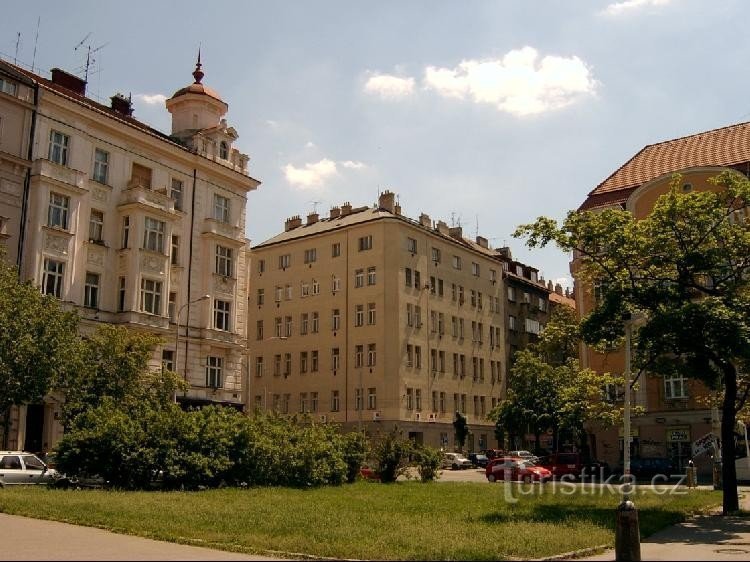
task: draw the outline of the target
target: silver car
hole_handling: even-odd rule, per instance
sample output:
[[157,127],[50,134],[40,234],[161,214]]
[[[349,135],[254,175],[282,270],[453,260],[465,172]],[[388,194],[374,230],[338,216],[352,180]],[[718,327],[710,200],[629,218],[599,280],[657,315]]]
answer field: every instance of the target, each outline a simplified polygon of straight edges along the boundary
[[19,485],[47,484],[58,479],[60,475],[56,470],[50,468],[34,454],[20,451],[0,451],[0,488],[6,486]]

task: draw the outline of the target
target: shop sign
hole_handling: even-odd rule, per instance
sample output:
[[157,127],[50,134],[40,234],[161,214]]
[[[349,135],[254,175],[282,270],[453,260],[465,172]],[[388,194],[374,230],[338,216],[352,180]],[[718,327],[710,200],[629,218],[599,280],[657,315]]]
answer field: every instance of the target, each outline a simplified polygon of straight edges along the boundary
[[718,440],[716,435],[710,432],[692,443],[692,456],[696,457],[702,454],[712,452],[718,447]]
[[690,441],[690,432],[689,428],[675,428],[667,430],[667,441],[672,442],[683,442]]

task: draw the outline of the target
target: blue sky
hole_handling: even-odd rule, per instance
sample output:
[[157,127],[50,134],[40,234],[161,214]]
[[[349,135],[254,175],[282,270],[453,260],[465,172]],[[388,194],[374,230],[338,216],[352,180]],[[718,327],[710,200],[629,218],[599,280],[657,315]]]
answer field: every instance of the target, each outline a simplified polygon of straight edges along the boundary
[[330,207],[349,200],[353,205],[371,204],[386,187],[398,193],[404,212],[415,218],[421,213],[461,225],[470,237],[477,229],[493,246],[510,245],[515,257],[538,267],[549,280],[567,277],[569,257],[553,249],[528,251],[510,235],[516,226],[542,215],[561,218],[585,199],[585,195],[644,145],[750,119],[749,44],[745,28],[746,4],[741,1],[658,0],[510,2],[295,1],[281,2],[67,2],[18,3],[0,22],[0,54],[13,61],[19,31],[18,62],[31,65],[37,21],[41,16],[35,66],[44,76],[54,66],[77,72],[85,61],[84,48],[73,49],[83,39],[96,49],[88,92],[105,99],[117,91],[133,94],[136,117],[168,133],[170,121],[162,100],[190,82],[198,44],[202,44],[204,83],[218,90],[230,107],[226,120],[239,131],[238,148],[251,156],[250,172],[264,184],[248,197],[247,234],[254,245],[278,233],[286,216],[309,213],[315,206],[324,216]]

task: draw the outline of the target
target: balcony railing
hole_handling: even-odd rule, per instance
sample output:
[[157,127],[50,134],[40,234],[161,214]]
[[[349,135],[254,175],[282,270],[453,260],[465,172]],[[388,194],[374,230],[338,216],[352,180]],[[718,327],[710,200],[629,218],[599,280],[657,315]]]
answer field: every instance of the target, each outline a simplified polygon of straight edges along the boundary
[[174,212],[174,199],[168,196],[165,188],[153,190],[143,185],[137,178],[131,180],[128,184],[128,188],[122,192],[119,205],[132,204],[139,204],[149,208],[153,208],[172,213]]
[[86,190],[86,173],[58,164],[46,159],[37,159],[32,166],[32,175],[37,175],[54,180],[81,190]]

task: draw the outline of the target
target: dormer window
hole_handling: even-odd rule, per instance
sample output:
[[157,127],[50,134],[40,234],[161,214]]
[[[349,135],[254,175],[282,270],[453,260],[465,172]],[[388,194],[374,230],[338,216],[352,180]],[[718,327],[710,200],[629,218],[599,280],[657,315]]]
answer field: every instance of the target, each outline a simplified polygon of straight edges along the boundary
[[229,149],[228,145],[226,141],[221,141],[220,144],[220,158],[225,160],[229,158]]

